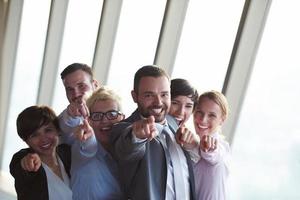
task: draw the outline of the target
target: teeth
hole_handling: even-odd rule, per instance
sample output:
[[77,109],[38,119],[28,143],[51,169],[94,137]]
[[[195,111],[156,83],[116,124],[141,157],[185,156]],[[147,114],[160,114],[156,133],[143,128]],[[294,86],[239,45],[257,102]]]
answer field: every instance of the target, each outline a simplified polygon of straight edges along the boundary
[[181,121],[184,119],[175,117],[176,120],[180,122]]
[[159,109],[152,109],[152,111],[156,114],[160,114],[162,110],[161,108]]
[[49,143],[47,144],[45,144],[41,146],[42,148],[46,148],[50,147],[51,144]]
[[199,128],[203,129],[207,129],[209,127],[207,126],[198,125]]
[[103,131],[106,131],[111,129],[111,127],[104,127],[99,130]]

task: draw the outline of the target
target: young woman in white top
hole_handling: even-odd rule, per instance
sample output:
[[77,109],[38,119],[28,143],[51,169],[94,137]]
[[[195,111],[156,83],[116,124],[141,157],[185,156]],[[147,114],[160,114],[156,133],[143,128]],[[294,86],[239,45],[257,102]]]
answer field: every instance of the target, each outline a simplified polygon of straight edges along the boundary
[[227,193],[226,189],[227,185],[226,182],[228,178],[229,172],[228,166],[230,158],[230,147],[221,134],[221,128],[228,115],[229,110],[226,98],[223,94],[217,91],[209,91],[200,95],[193,114],[194,120],[194,124],[196,132],[200,138],[199,160],[195,162],[194,169],[196,195],[198,200],[225,200]]

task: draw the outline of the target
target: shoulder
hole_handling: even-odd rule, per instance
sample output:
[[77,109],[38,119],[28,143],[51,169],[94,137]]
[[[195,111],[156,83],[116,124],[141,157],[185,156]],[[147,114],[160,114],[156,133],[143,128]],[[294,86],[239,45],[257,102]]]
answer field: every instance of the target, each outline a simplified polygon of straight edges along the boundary
[[177,128],[178,130],[178,125],[175,119],[176,118],[174,118],[170,115],[166,115],[166,119],[170,128],[174,130],[172,131],[176,132]]
[[71,146],[67,144],[61,144],[57,146],[57,153],[60,155],[70,155],[71,153]]
[[34,151],[30,148],[26,148],[22,149],[17,152],[13,155],[11,163],[13,160],[20,160],[29,153],[33,153]]

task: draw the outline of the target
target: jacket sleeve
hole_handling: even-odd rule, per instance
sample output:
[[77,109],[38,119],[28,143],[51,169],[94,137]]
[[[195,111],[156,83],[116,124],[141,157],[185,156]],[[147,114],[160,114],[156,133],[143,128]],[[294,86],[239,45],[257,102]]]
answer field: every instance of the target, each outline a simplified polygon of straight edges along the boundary
[[42,178],[41,175],[43,173],[43,169],[41,165],[37,172],[29,172],[24,170],[21,166],[21,159],[27,155],[28,153],[32,153],[32,152],[29,148],[27,149],[23,149],[13,155],[12,159],[9,166],[11,175],[14,177],[15,181],[15,188],[18,195],[18,196],[22,196],[26,194],[28,188],[30,188],[31,183],[34,182],[38,181]]
[[134,161],[139,160],[144,156],[146,148],[146,144],[149,140],[137,140],[134,136],[132,132],[132,127],[131,123],[125,122],[123,122],[118,124],[113,127],[111,135],[112,139],[113,152],[112,153],[116,160],[121,160]]
[[76,127],[82,123],[82,117],[71,117],[68,113],[66,108],[58,117],[59,121],[59,125],[61,130],[61,143],[69,144],[70,145],[74,143],[76,139],[73,133],[74,133],[75,127]]

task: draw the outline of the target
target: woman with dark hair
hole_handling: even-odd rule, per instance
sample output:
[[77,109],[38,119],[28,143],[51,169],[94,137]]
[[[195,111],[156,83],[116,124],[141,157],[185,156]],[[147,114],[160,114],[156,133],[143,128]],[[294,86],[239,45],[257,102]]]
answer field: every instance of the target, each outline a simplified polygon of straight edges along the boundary
[[72,193],[70,187],[70,174],[69,176],[71,158],[70,147],[66,145],[59,145],[59,130],[58,119],[53,110],[46,106],[31,106],[22,111],[17,118],[17,131],[19,136],[26,142],[29,147],[21,150],[14,155],[10,164],[10,172],[15,180],[15,187],[18,199],[31,200],[58,200],[72,200]]
[[193,112],[195,102],[197,101],[198,95],[197,91],[187,80],[178,78],[176,79],[172,79],[171,82],[171,104],[169,112],[170,115],[174,117],[177,121],[179,125],[179,126],[185,123],[189,118]]

